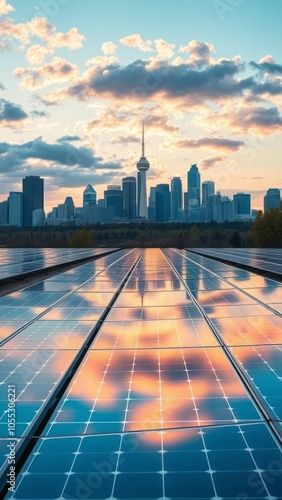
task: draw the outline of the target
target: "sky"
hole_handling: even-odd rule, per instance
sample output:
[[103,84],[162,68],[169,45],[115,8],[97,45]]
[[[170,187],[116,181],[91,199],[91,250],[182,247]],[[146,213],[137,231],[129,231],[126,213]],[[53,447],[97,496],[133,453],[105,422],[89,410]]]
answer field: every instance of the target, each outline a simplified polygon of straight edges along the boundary
[[239,191],[252,193],[252,209],[262,209],[264,194],[268,188],[282,188],[281,160],[282,156],[282,32],[281,27],[282,1],[276,0],[92,0],[0,0],[0,201],[6,200],[10,191],[22,191],[22,178],[28,175],[39,175],[45,178],[45,212],[72,196],[76,206],[82,206],[82,193],[88,183],[92,184],[101,199],[108,184],[120,184],[123,177],[136,174],[136,164],[141,154],[141,121],[145,121],[146,155],[151,164],[146,178],[148,188],[159,183],[170,183],[173,176],[180,176],[186,192],[187,188],[187,172],[192,164],[197,163],[202,181],[212,180],[223,195],[231,196]]

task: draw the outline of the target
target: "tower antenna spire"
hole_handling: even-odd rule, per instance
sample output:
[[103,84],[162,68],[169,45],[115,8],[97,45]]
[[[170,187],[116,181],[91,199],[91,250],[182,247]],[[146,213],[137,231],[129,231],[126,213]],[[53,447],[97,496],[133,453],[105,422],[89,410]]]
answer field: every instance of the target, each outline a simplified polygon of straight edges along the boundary
[[144,119],[142,122],[142,156],[144,159],[145,155],[145,149],[144,134]]

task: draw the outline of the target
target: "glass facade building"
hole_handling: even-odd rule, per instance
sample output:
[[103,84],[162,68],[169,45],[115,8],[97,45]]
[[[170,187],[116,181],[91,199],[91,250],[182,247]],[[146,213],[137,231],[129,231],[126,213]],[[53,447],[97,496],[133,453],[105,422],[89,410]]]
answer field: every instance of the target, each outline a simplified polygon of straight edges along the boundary
[[44,211],[44,179],[37,176],[28,176],[22,179],[23,195],[23,223],[24,227],[32,227],[32,212],[37,209],[40,209]]

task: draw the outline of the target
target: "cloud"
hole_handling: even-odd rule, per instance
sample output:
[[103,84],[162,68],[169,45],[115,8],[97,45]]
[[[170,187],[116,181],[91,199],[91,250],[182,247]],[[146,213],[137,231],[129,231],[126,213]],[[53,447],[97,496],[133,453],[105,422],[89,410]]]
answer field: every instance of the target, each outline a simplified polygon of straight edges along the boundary
[[216,167],[227,159],[225,155],[216,155],[214,156],[208,157],[205,159],[200,161],[200,165],[203,170],[206,170],[212,167]]
[[89,59],[85,62],[85,65],[90,66],[92,66],[91,70],[87,70],[90,71],[94,73],[99,71],[99,70],[107,68],[109,66],[113,66],[118,64],[118,60],[116,56],[96,56],[96,57]]
[[36,170],[40,170],[40,175],[44,175],[48,177],[53,177],[57,183],[57,177],[64,176],[66,186],[70,182],[79,187],[81,178],[85,183],[85,177],[92,175],[96,175],[111,174],[113,177],[113,172],[118,172],[122,170],[122,165],[118,162],[111,162],[105,161],[102,157],[96,156],[91,148],[87,147],[75,147],[71,144],[66,142],[51,144],[44,141],[40,137],[22,144],[13,144],[5,142],[0,143],[0,168],[2,175],[6,174],[31,175]]
[[276,63],[274,58],[270,55],[268,55],[260,60],[258,64],[254,61],[250,61],[250,66],[254,68],[259,70],[261,72],[265,72],[271,74],[282,74],[282,65]]
[[211,130],[220,128],[241,134],[273,135],[282,131],[282,116],[277,107],[267,107],[256,105],[242,103],[234,107],[228,106],[222,109],[221,113],[207,113],[201,117],[197,117],[197,121],[198,125],[202,124]]
[[53,60],[37,68],[16,68],[13,73],[16,76],[23,79],[20,85],[21,89],[26,89],[31,91],[38,90],[50,85],[57,83],[69,82],[77,76],[78,70],[77,66],[60,57],[54,57]]
[[24,121],[28,119],[28,114],[24,111],[22,107],[18,105],[6,100],[1,98],[0,101],[0,127],[11,127],[16,128],[22,125]]
[[75,80],[70,88],[60,89],[45,97],[45,101],[49,103],[57,103],[64,99],[72,97],[82,100],[87,100],[98,96],[109,99],[131,99],[132,101],[157,100],[161,98],[172,101],[173,100],[190,107],[210,101],[219,101],[241,95],[250,84],[249,80],[235,78],[242,68],[238,61],[223,60],[200,71],[190,67],[186,64],[175,66],[163,61],[161,65],[148,71],[147,67],[148,61],[138,60],[124,67],[117,64],[105,66],[99,64],[91,68],[80,77]]
[[230,139],[221,137],[202,137],[195,140],[180,140],[173,142],[167,143],[166,147],[173,147],[177,149],[202,149],[200,148],[209,149],[214,149],[223,151],[228,152],[237,151],[245,145],[244,141],[234,140]]
[[0,82],[0,90],[5,90],[5,89],[4,85]]
[[33,65],[37,65],[42,64],[42,63],[47,55],[49,55],[53,53],[54,52],[46,47],[36,44],[30,47],[29,47],[27,51],[25,56],[28,62]]
[[173,44],[171,44],[162,39],[158,39],[154,41],[156,49],[157,55],[159,58],[163,59],[167,59],[171,58],[174,54],[175,45]]
[[113,55],[115,54],[117,49],[117,45],[110,41],[106,42],[105,41],[102,45],[101,50],[105,55]]
[[111,142],[111,143],[118,144],[123,144],[136,143],[140,143],[140,139],[134,136],[116,136]]
[[62,137],[61,137],[56,140],[56,142],[68,142],[79,141],[82,139],[77,135],[72,136],[70,135],[66,135]]
[[185,62],[194,67],[199,67],[210,64],[214,61],[211,57],[211,53],[215,52],[214,45],[207,43],[202,43],[195,40],[191,40],[187,45],[181,45],[179,48],[179,53],[186,53],[189,55],[189,59]]
[[49,113],[45,112],[47,111],[42,111],[34,110],[30,112],[30,116],[32,116],[36,118],[40,118],[49,117]]
[[0,0],[0,17],[9,13],[15,10],[11,5],[7,3],[7,0]]
[[134,48],[136,48],[144,52],[152,52],[153,50],[151,46],[152,46],[152,41],[150,40],[143,41],[140,35],[138,34],[132,34],[134,35],[126,36],[124,37],[119,40],[122,45]]
[[[73,27],[67,33],[57,32],[55,26],[47,22],[47,20],[43,17],[35,17],[25,23],[14,23],[12,19],[6,18],[0,22],[0,35],[5,41],[10,40],[20,42],[24,46],[29,44],[33,38],[38,38],[46,43],[46,47],[49,51],[53,52],[58,49],[62,48],[66,48],[70,50],[75,50],[83,47],[83,42],[86,38],[78,32],[77,28]],[[41,52],[41,57],[43,57],[42,50]],[[34,53],[31,57],[35,58]]]
[[159,105],[145,110],[140,106],[128,108],[120,106],[117,104],[112,104],[104,109],[96,113],[96,117],[92,120],[87,121],[80,124],[85,135],[94,134],[112,133],[115,130],[122,129],[123,133],[125,129],[129,131],[132,137],[135,132],[135,137],[137,137],[140,143],[141,129],[141,119],[145,119],[146,134],[153,133],[160,135],[164,135],[177,133],[179,129],[170,123],[170,116]]
[[48,47],[52,48],[52,49],[56,50],[63,47],[69,50],[75,50],[79,49],[83,47],[83,42],[86,38],[78,32],[77,28],[72,27],[67,33],[54,33],[53,37],[48,38],[47,43]]

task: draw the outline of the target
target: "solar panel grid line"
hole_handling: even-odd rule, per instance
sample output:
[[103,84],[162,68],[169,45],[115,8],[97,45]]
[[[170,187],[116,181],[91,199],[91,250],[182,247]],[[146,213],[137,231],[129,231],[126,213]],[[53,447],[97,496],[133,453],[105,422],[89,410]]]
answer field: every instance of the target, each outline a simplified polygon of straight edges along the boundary
[[[33,318],[24,325],[21,328],[14,332],[9,336],[7,338],[0,341],[0,347],[7,343],[7,342],[19,333],[28,326],[32,324],[46,314],[46,313],[62,303],[65,299],[75,293],[82,287],[86,284],[93,280],[93,276],[87,280],[66,294],[51,305],[45,310]],[[101,274],[106,270],[104,269],[100,270],[95,277],[100,275]],[[110,267],[114,264],[109,264],[111,265],[107,267]],[[28,288],[30,287],[25,287]]]
[[[247,297],[248,295],[251,299],[255,299],[256,302],[264,307],[274,314],[278,316],[282,317],[282,314],[276,309],[270,305],[263,302],[257,297],[253,294],[250,293],[244,289],[243,290],[238,286],[234,283],[232,283],[233,288],[237,289],[241,294],[241,292],[244,293]],[[225,278],[224,277],[220,277],[221,280],[225,280]],[[282,298],[282,286],[281,288],[281,300]],[[215,274],[217,273],[213,273],[214,275],[218,277],[219,276]]]
[[[245,290],[243,290],[235,284],[233,282],[232,287],[236,289],[240,292],[244,293],[244,294],[252,299],[255,299],[257,303],[261,305],[264,307],[274,314],[279,316],[282,317],[282,313],[273,307],[267,304],[256,297],[250,293]],[[219,278],[224,281],[228,281],[223,277]],[[215,272],[209,271],[215,276],[217,276]],[[282,285],[281,287],[281,301],[282,299]]]
[[[216,253],[214,250],[207,249],[186,249],[198,255],[201,255],[219,262],[229,263],[238,268],[247,269],[252,272],[262,275],[270,276],[281,281],[282,263],[275,264],[274,266],[272,262],[266,262],[262,259],[257,261],[254,261],[251,265],[248,258],[241,255],[239,260],[238,257],[232,258],[232,254],[226,252],[222,252],[222,249],[217,249]],[[263,264],[259,263],[263,261]],[[241,261],[245,261],[245,263]]]
[[[261,354],[256,353],[257,355],[257,366],[263,365],[262,367],[255,370],[252,379],[249,373],[243,365],[242,366],[250,380],[258,396],[267,407],[271,415],[275,415],[274,421],[277,415],[281,415],[281,402],[278,396],[276,397],[272,397],[274,387],[277,387],[278,394],[281,389],[281,374],[276,374],[276,378],[272,378],[271,382],[269,378],[270,374],[275,372],[272,370],[262,370],[267,364],[266,360],[262,362],[263,358]],[[263,347],[263,343],[261,340],[256,350],[261,349],[267,350],[266,356],[270,357],[275,355],[275,348],[279,349],[280,345],[274,345],[272,348],[273,343],[276,344],[281,341],[281,321],[279,317],[273,315],[269,317],[272,323],[279,322],[280,329],[275,338],[273,330],[273,327],[271,331],[272,341],[268,346]],[[221,329],[220,334],[222,335],[223,339],[228,345],[231,350],[232,348],[232,343]],[[249,348],[249,358],[251,355],[250,349],[254,349],[256,342],[252,341],[249,336],[247,344],[252,346]],[[260,316],[256,322],[260,324],[262,329],[265,330],[265,320]],[[236,344],[233,350],[236,354],[237,359],[240,363],[239,355],[239,351],[243,350],[243,348],[236,349]],[[265,374],[270,381],[267,383],[261,379],[260,372]],[[248,326],[254,330],[253,322]],[[203,257],[200,258],[202,259],[208,260]],[[281,431],[281,427],[278,424],[278,426]],[[202,260],[199,264],[203,264]],[[252,320],[252,317],[247,319]],[[245,274],[248,276],[249,272]],[[279,406],[279,401],[280,403],[280,409]]]
[[[127,280],[135,266],[136,264],[137,266],[138,261],[142,255],[142,252],[139,257],[136,261],[135,263],[126,274],[126,277],[125,275],[123,282],[124,280],[124,284],[125,284]],[[122,284],[119,288],[120,289],[118,290],[122,289]],[[115,298],[114,299],[113,297],[112,302],[114,302]],[[117,297],[118,295],[119,291],[116,294]],[[109,310],[111,306],[112,305],[109,305]],[[34,434],[33,432],[33,436],[34,438]]]
[[[207,488],[208,484],[204,484],[204,489],[207,493],[204,495],[199,495],[199,491],[197,495],[195,490],[195,496],[187,494],[191,491],[193,483],[199,488],[202,485],[198,484],[196,479],[195,481],[195,476],[190,474],[191,482],[186,483],[186,489],[187,495],[185,495],[185,498],[204,498],[205,500],[209,500],[212,498],[221,498],[226,496],[224,495],[220,495],[219,489],[222,488],[219,481],[220,477],[219,471],[212,470],[214,471],[209,471],[213,474],[211,475],[215,474],[215,478],[216,490],[217,494],[216,497],[213,497],[214,493],[214,489],[212,486],[211,481],[209,478],[210,484],[209,488]],[[209,468],[207,464],[207,459],[210,457],[214,461],[213,457],[214,453],[210,456],[210,438],[214,439],[214,438],[218,433],[217,429],[213,429],[215,430],[205,431],[205,441],[203,444],[203,436],[202,431],[197,431],[196,435],[192,430],[195,437],[197,436],[197,440],[198,444],[193,454],[194,460],[200,456],[199,451],[200,453],[204,452],[205,456],[206,463],[202,465],[204,465],[202,469],[206,473]],[[171,470],[178,470],[174,468],[172,469],[169,467],[169,463],[166,459],[166,470],[164,469],[157,473],[162,474],[165,480],[165,485],[166,489],[164,490],[159,489],[159,494],[154,496],[154,500],[157,498],[176,498],[175,490],[177,489],[177,482],[178,482],[176,478],[181,479],[181,475],[177,474],[171,474]],[[117,485],[117,489],[115,497],[111,497],[111,489],[109,490],[109,494],[102,494],[89,497],[92,498],[103,498],[103,499],[107,498],[111,499],[116,498],[141,498],[140,491],[140,486],[134,487],[135,486],[130,479],[130,474],[125,474],[123,473],[126,478],[126,486],[133,493],[137,493],[139,488],[139,495],[130,495],[130,491],[126,497],[123,490],[123,494],[122,496],[121,485],[121,480]],[[251,453],[244,450],[246,447],[246,441],[249,449],[250,449],[250,442],[248,438],[247,442],[242,436],[242,433],[245,433],[247,431],[248,436],[248,429],[250,426],[245,425],[242,431],[238,426],[237,431],[238,439],[240,435],[242,449],[237,452],[242,455],[243,453],[246,455]],[[218,442],[224,443],[219,447],[218,446],[215,448],[220,448],[217,453],[219,453],[224,450],[225,447],[228,452],[228,444],[226,447],[226,444],[231,441],[228,438],[230,431],[235,429],[230,429],[226,428],[227,434],[226,436],[219,434],[218,438]],[[119,470],[124,470],[124,465],[126,462],[127,455],[129,459],[132,457],[132,460],[137,454],[131,453],[122,452],[126,454],[120,456],[123,460],[122,464],[122,468]],[[158,436],[159,442],[159,444],[161,440],[166,442],[166,447],[169,447],[169,433],[165,433]],[[246,471],[249,476],[254,475],[253,470],[254,469],[253,465],[253,461],[250,456],[250,463],[251,461],[249,468],[248,466]],[[85,455],[86,447],[86,442],[87,438],[83,437],[81,444],[80,442],[81,450]],[[67,493],[72,491],[70,490],[66,491],[63,496],[59,498],[74,498],[74,495],[69,496]],[[263,488],[265,495],[263,498],[278,498],[277,496],[273,496],[267,495],[267,490]],[[144,474],[144,479],[145,483],[150,481],[150,474]],[[172,475],[175,480],[173,486],[174,491],[172,492],[172,488],[170,484],[170,479]],[[114,471],[108,474],[108,476],[101,476],[105,477],[104,481],[106,484],[107,480],[106,477],[110,478],[112,475],[116,475]],[[152,500],[152,495],[148,494],[141,497],[147,500],[150,496],[150,500]],[[232,496],[232,500],[236,498],[238,499],[238,493],[241,490],[236,490],[234,497]],[[129,436],[127,435],[123,436],[120,436],[119,439],[122,439],[123,442]],[[183,493],[183,484],[181,484],[182,494],[179,494],[179,497],[184,498]],[[95,487],[92,491],[88,489],[90,495],[95,493]],[[132,436],[132,440],[128,443],[134,445],[134,436]],[[203,481],[205,477],[208,478],[208,475],[204,476],[204,473],[200,476]],[[263,483],[261,481],[256,483],[260,488]],[[183,475],[189,482],[188,477],[190,473]],[[141,434],[140,436],[140,443],[142,447],[142,443],[143,439]],[[249,495],[248,498],[258,498],[257,496]],[[243,493],[244,489],[242,489],[242,494],[239,498],[244,498]],[[149,489],[152,492],[153,487],[150,484]],[[117,476],[117,480],[121,479],[123,476]],[[157,436],[156,432],[154,433],[154,440]],[[59,497],[59,495],[55,495],[51,498]],[[235,437],[234,433],[231,432],[231,436]],[[127,449],[125,448],[122,444],[123,451]],[[161,450],[161,444],[157,447]],[[235,485],[235,488],[238,488],[240,485]],[[248,494],[251,490],[251,486],[248,490]],[[210,492],[209,496],[206,495],[209,490]],[[196,469],[192,467],[190,471],[194,470]],[[230,499],[231,495],[228,495],[227,498]],[[185,443],[185,438],[183,435],[183,440]],[[229,455],[225,453],[227,459]],[[168,456],[167,454],[163,456],[166,458]],[[133,473],[132,476],[138,478]],[[29,477],[25,477],[25,479],[29,480]],[[154,475],[151,475],[152,480],[154,477]],[[156,456],[156,453],[153,453],[153,456]],[[87,475],[84,475],[84,478],[87,478]],[[79,496],[75,495],[76,498],[79,498]],[[141,455],[142,457],[142,448],[141,448]],[[244,469],[243,465],[240,469]],[[187,489],[188,483],[189,485],[189,489]],[[257,473],[258,478],[260,473]],[[144,439],[148,438],[144,436]],[[148,456],[148,453],[144,455]],[[119,471],[119,475],[122,473]],[[242,484],[241,488],[244,488]],[[148,492],[148,486],[146,491]],[[157,450],[156,446],[154,449]],[[144,470],[149,470],[148,468]],[[232,445],[229,447],[232,448]],[[258,496],[261,498],[261,495]],[[235,448],[237,447],[235,444]],[[115,448],[116,450],[119,448]],[[171,492],[172,494],[168,494]],[[107,436],[104,437],[107,438]],[[44,446],[44,440],[43,443]],[[234,491],[234,485],[233,488]],[[179,492],[179,486],[178,489]],[[189,430],[187,433],[188,434]],[[39,458],[41,457],[36,457]],[[237,468],[238,470],[238,465]],[[157,469],[152,469],[155,470]],[[32,476],[35,477],[37,476]],[[185,493],[185,488],[184,491]]]
[[[78,252],[73,249],[64,249],[61,256],[52,257],[48,255],[48,251],[37,248],[36,252],[40,251],[47,254],[47,258],[45,255],[40,259],[36,254],[31,261],[24,258],[19,265],[17,257],[17,263],[9,263],[9,258],[7,265],[1,266],[0,279],[0,284],[4,282],[4,280],[11,279],[18,279],[25,275],[38,272],[42,270],[47,272],[61,265],[65,266],[74,261],[82,261],[93,257],[95,260],[96,256],[112,253],[117,249],[96,249]],[[1,261],[1,255],[4,249],[0,249],[0,263]],[[19,251],[25,255],[26,251]],[[38,264],[42,262],[42,266]]]
[[[55,460],[54,454],[48,456],[41,446],[48,443],[55,443],[56,439],[67,444],[74,439],[74,433],[67,438],[51,436],[39,438],[35,448],[36,452],[30,455],[20,477],[21,482],[14,498],[30,498],[27,492],[40,492],[45,479],[49,477],[46,489],[55,493],[48,498],[74,498],[76,480],[83,480],[88,488],[90,498],[108,499],[115,500],[141,498],[148,500],[165,499],[189,499],[201,498],[207,500],[216,499],[233,500],[244,497],[260,499],[262,494],[258,494],[248,487],[248,479],[256,474],[257,488],[264,492],[262,497],[273,500],[279,498],[269,487],[269,482],[264,480],[263,469],[267,468],[257,461],[257,453],[261,439],[261,433],[259,438],[252,442],[243,434],[248,430],[263,429],[264,423],[258,424],[256,419],[252,420],[249,415],[241,420],[233,407],[236,406],[236,399],[226,383],[230,376],[229,372],[224,374],[220,359],[225,359],[225,354],[221,353],[221,347],[214,348],[206,346],[204,340],[202,345],[186,348],[182,346],[168,349],[163,346],[165,331],[161,328],[163,323],[159,320],[156,324],[156,347],[149,348],[139,347],[139,336],[143,335],[140,321],[136,328],[137,338],[130,358],[121,357],[119,370],[126,370],[126,358],[131,363],[130,388],[126,401],[126,407],[130,412],[130,404],[135,401],[129,397],[136,389],[133,371],[149,371],[154,369],[158,402],[158,417],[154,417],[155,428],[150,431],[127,431],[125,425],[127,412],[125,412],[121,428],[124,432],[101,433],[97,435],[91,427],[91,418],[87,417],[89,429],[88,435],[78,434],[80,441],[75,453],[63,470],[65,474],[50,474],[54,469],[50,463]],[[185,421],[186,427],[180,427],[181,422],[171,422],[172,426],[168,427],[169,419],[166,413],[169,409],[167,396],[165,392],[167,375],[181,375],[183,367],[191,387],[197,389],[197,396],[192,398],[197,415],[197,424],[205,423],[204,427],[188,427],[189,421]],[[212,404],[225,403],[232,417],[232,423],[216,419],[214,425],[206,420],[204,415],[200,415],[202,394],[197,388],[198,372],[201,365],[204,385],[209,379],[210,387],[219,388],[222,398],[212,393]],[[123,327],[129,317],[126,312],[121,327],[113,339],[115,343],[109,351],[110,357],[105,357],[106,367],[104,381],[108,373],[114,376],[118,385],[118,376],[117,365],[111,373],[112,362],[116,363],[119,358],[115,355],[119,349],[121,355],[126,349],[117,348],[119,340],[124,336]],[[116,463],[109,460],[111,456],[104,453],[99,455],[99,438],[106,439],[119,439],[118,445],[114,448]],[[105,478],[101,472],[93,475],[93,469],[77,468],[83,462],[88,466],[94,457],[94,464],[103,464],[106,459],[111,468]],[[146,306],[139,309],[131,307],[133,319],[137,315],[142,319],[148,316],[148,309],[154,309],[154,305],[148,301]],[[234,445],[230,445],[229,432],[233,433],[237,429],[237,434],[242,436],[239,453],[233,450]],[[132,436],[133,444],[136,433],[138,438],[137,450],[139,454],[138,460],[134,449],[129,452],[125,444],[127,437]],[[174,361],[175,367],[168,365],[168,359],[175,358],[171,354],[172,350],[181,352],[182,362]],[[172,331],[180,343],[182,330],[179,321]],[[177,306],[168,306],[174,317],[185,317]],[[154,317],[164,319],[166,308],[158,306],[158,311],[154,313]],[[150,359],[148,352],[154,354],[155,366],[144,365],[144,359]],[[188,440],[186,451],[182,451],[184,436],[190,433],[193,438]],[[97,356],[97,348],[94,343],[91,349],[96,351],[93,360],[98,371]],[[142,448],[142,443],[148,433],[151,437],[147,447]],[[43,463],[42,459],[47,459],[44,478],[40,471]],[[237,456],[239,467],[231,461],[229,446],[232,450],[232,459]],[[278,448],[273,441],[272,460]],[[197,359],[201,350],[207,361]],[[86,442],[93,438],[93,445],[86,449]],[[219,466],[217,457],[219,452],[224,458]],[[200,451],[193,451],[196,438]],[[236,475],[246,482],[240,485],[236,479]],[[200,331],[196,327],[193,334],[199,337]],[[148,453],[153,444],[158,439],[158,444]],[[169,436],[173,434],[180,436],[172,440]],[[87,481],[93,478],[92,489]],[[58,484],[57,492],[51,485]],[[115,399],[117,406],[122,399]],[[232,368],[230,368],[235,377],[239,379]],[[226,437],[220,431],[227,431]],[[111,314],[106,322],[110,323]],[[98,481],[103,482],[98,488]],[[271,437],[267,429],[267,437]],[[159,419],[160,426],[156,427]],[[174,441],[174,448],[170,449]],[[242,487],[242,496],[239,492]],[[175,390],[178,384],[174,384]],[[150,294],[151,299],[155,296]],[[99,387],[103,388],[102,382]]]
[[[205,255],[208,254],[212,256],[214,254],[224,255],[228,258],[232,257],[235,261],[239,261],[238,257],[240,256],[240,261],[246,261],[247,264],[250,259],[248,250],[242,250],[237,249],[235,250],[227,249],[223,250],[218,248],[216,252],[214,250],[208,249],[201,249],[201,255]],[[280,259],[274,259],[270,260],[263,258],[263,252],[258,252],[258,249],[252,249],[252,252],[256,251],[257,255],[253,260],[256,265],[258,262],[258,268],[261,262],[262,265],[269,264],[271,267],[275,261],[280,267],[282,265]],[[198,249],[194,249],[195,253],[200,251]],[[279,251],[275,249],[276,254]]]
[[[200,304],[196,300],[192,294],[186,286],[188,294],[195,304],[200,310],[214,333],[221,346],[223,350],[226,354],[233,367],[246,388],[252,399],[255,403],[259,411],[263,416],[265,420],[268,424],[272,432],[275,436],[281,446],[282,444],[282,436],[281,429],[277,426],[270,413],[268,407],[264,403],[261,397],[261,394],[259,393],[246,375],[244,370],[243,370],[230,349],[224,342],[220,334],[212,321],[208,316]],[[173,264],[167,255],[164,256],[170,261],[173,268]],[[175,268],[175,271],[181,280],[181,276]],[[179,255],[182,255],[175,250],[173,251]],[[186,283],[183,281],[184,287]]]
[[[92,335],[91,339],[96,334],[96,326],[93,330],[89,335],[86,341],[80,350],[69,368],[67,373],[65,373],[59,382],[56,387],[56,391],[51,394],[48,400],[44,404],[41,413],[41,421],[46,415],[48,410],[52,407],[54,403],[54,399],[56,399],[62,390],[62,389],[66,383],[66,377],[68,377],[68,374],[74,372],[76,367],[81,361],[79,354],[80,352],[83,356],[83,352],[87,349],[88,341],[90,344],[92,340],[88,338]],[[27,442],[32,439],[33,435],[36,434],[35,429],[41,426],[41,422],[37,422],[39,415],[33,425],[30,429],[28,433],[25,437],[25,442],[21,443],[22,448],[26,448],[28,446]],[[123,282],[124,284],[127,280],[132,268],[127,272],[124,278]],[[17,451],[17,456],[21,456],[24,452],[20,447]],[[122,283],[119,288],[114,297],[118,296],[119,291],[122,287]],[[2,476],[2,481],[5,480],[5,472],[4,470]],[[109,310],[112,303],[115,299],[113,298],[111,303],[109,305]],[[127,253],[129,254],[135,251],[132,250]],[[1,488],[6,486],[0,483],[1,484]],[[105,316],[108,312],[104,312]],[[53,403],[52,403],[51,399],[53,399]],[[143,254],[140,254],[139,256],[139,257]]]

